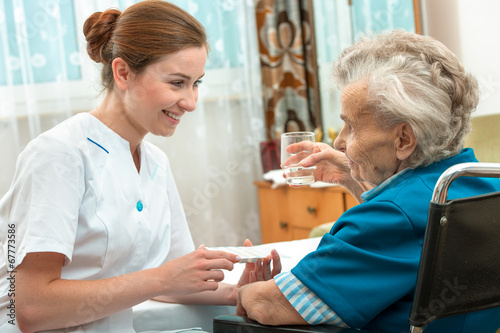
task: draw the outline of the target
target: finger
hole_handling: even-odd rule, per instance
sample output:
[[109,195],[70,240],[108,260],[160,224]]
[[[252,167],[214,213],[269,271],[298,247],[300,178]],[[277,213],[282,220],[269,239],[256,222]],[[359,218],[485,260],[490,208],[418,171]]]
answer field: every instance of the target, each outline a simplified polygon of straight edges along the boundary
[[245,265],[245,271],[250,271],[255,270],[256,264],[257,263],[253,263],[247,262]]
[[[246,270],[250,271],[255,269],[255,263],[251,263],[247,262],[245,265],[245,270]],[[248,247],[249,247],[253,246],[252,242],[248,239],[247,238],[244,242],[243,246]]]
[[256,281],[261,281],[263,280],[262,265],[262,261],[263,260],[259,259],[256,264],[255,271],[252,272],[254,272],[256,277]]
[[324,159],[326,158],[325,154],[322,153],[324,152],[318,152],[320,153],[315,153],[311,154],[300,161],[300,164],[304,167],[310,167],[316,165]]
[[285,150],[289,153],[293,153],[291,154],[305,150],[312,150],[314,146],[314,142],[310,141],[302,141],[300,142],[288,145]]
[[235,254],[223,251],[213,250],[209,250],[205,249],[205,257],[208,259],[226,259],[234,263],[241,261],[241,257]]
[[203,280],[207,281],[211,281],[220,282],[224,280],[224,272],[221,270],[211,270],[206,272],[208,273],[205,275]]
[[236,311],[236,315],[239,316],[246,316],[247,314],[245,310],[240,302],[237,303]]
[[203,282],[200,286],[200,292],[203,291],[214,291],[218,289],[219,284],[217,281],[211,280],[205,280],[207,281],[203,281]]
[[273,277],[280,273],[282,269],[281,259],[277,250],[273,249],[271,252],[272,259],[273,263],[272,275]]
[[257,279],[255,271],[251,271],[249,275],[249,283],[253,283],[257,281]]
[[299,164],[301,164],[302,160],[308,157],[311,153],[309,152],[301,151],[296,154],[291,156],[284,161],[284,163],[282,160],[282,165],[287,166]]
[[233,262],[230,261],[226,259],[211,259],[209,260],[208,260],[203,268],[205,269],[203,270],[212,270],[221,269],[230,271],[233,270],[234,266]]
[[266,281],[272,278],[271,265],[271,260],[272,262],[271,256],[267,256],[263,261],[263,279]]

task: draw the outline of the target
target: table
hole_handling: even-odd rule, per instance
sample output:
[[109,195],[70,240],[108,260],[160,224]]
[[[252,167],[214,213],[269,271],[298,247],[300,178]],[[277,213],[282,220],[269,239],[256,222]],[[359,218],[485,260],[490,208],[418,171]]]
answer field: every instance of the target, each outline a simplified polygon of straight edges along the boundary
[[[166,303],[150,300],[133,307],[134,319],[134,329],[138,332],[143,332],[155,330],[174,330],[195,327],[200,327],[203,331],[212,332],[212,326],[213,318],[218,315],[235,314],[236,306],[189,305]],[[286,258],[282,258],[282,271],[290,271],[305,255],[316,249],[321,237],[313,238],[284,242],[279,242],[265,245],[275,249]],[[244,264],[237,264],[232,272],[226,271],[224,283],[236,284],[244,268]]]

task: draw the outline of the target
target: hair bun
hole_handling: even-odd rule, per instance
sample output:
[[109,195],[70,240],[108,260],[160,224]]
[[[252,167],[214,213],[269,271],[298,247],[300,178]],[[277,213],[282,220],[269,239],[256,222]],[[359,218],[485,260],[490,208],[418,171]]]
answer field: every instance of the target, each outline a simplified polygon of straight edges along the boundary
[[114,9],[110,9],[103,12],[97,12],[91,15],[84,23],[83,30],[87,43],[87,51],[91,59],[98,63],[108,62],[112,60],[111,47],[109,44],[117,19],[121,15],[121,11]]

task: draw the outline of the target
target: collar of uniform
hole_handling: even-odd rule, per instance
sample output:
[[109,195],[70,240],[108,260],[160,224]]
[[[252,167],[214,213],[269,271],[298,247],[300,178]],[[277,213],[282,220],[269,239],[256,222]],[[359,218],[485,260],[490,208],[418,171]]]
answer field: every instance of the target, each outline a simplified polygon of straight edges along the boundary
[[123,138],[103,123],[97,118],[89,113],[86,113],[89,123],[89,129],[88,138],[106,151],[109,152],[118,147],[124,148],[128,150],[130,149],[130,145],[128,141]]

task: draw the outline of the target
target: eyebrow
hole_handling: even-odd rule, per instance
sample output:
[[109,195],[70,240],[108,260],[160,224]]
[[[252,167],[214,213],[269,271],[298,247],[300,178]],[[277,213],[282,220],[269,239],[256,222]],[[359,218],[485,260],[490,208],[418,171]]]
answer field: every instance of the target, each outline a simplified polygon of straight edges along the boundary
[[349,117],[345,116],[344,114],[340,114],[341,121],[342,119],[344,122],[349,121]]
[[[181,73],[171,73],[168,75],[179,76],[187,80],[191,80],[191,77],[185,74]],[[202,79],[200,78],[204,77],[205,73],[204,73],[197,79]]]

